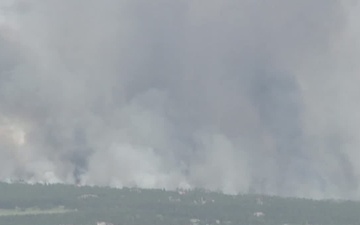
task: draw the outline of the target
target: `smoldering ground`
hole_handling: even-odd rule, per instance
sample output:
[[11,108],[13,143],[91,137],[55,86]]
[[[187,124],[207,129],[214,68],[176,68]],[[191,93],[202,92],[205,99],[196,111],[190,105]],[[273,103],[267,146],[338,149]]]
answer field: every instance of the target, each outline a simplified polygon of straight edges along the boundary
[[170,1],[112,0],[94,1],[47,0],[17,1],[1,1],[0,81],[0,178],[24,179],[30,181],[60,182],[104,185],[172,188],[181,187],[199,187],[231,193],[254,191],[262,193],[320,198],[327,197],[355,198],[359,196],[359,116],[357,104],[360,96],[358,87],[359,27],[357,22],[358,3],[333,0],[303,1],[198,0]]

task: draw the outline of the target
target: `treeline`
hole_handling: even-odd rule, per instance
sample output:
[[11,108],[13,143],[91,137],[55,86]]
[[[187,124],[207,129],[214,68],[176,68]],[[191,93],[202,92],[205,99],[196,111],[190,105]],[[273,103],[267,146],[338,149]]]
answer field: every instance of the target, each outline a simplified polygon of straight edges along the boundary
[[176,191],[155,190],[131,188],[115,189],[104,187],[79,187],[61,184],[51,185],[43,185],[39,184],[31,185],[19,183],[9,184],[0,182],[0,209],[17,209],[38,208],[43,210],[61,207],[74,211],[60,214],[14,216],[0,216],[0,224],[13,225],[45,225],[73,224],[77,225],[94,224],[98,221],[106,221],[114,224],[135,225],[183,225],[187,224],[202,225],[208,224],[213,225],[223,224],[230,225],[281,225],[285,224],[354,225],[360,224],[360,203],[349,201],[321,201],[293,198],[283,198],[271,196],[251,195],[240,195],[232,196],[214,192],[209,192],[200,189],[189,191],[180,190]]

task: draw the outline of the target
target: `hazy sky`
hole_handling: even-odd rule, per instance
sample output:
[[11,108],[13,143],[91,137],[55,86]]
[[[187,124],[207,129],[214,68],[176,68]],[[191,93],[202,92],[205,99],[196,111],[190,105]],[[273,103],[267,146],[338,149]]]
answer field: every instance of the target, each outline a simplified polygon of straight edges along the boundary
[[118,186],[136,186],[154,188],[199,187],[231,193],[254,191],[264,193],[319,198],[328,197],[358,198],[360,194],[360,115],[359,111],[360,91],[360,22],[360,6],[358,1],[322,0],[289,1],[285,0],[151,0],[0,0],[0,179],[12,178],[33,181],[60,182]]

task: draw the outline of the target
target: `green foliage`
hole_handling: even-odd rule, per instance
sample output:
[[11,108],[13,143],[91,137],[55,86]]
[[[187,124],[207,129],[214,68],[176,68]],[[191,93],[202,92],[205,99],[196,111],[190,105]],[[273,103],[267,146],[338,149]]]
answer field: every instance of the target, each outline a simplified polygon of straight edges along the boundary
[[360,203],[349,201],[318,201],[306,199],[282,198],[273,196],[245,195],[230,196],[215,192],[210,192],[200,189],[189,191],[170,191],[132,188],[114,189],[106,187],[79,187],[61,184],[51,185],[44,185],[38,184],[32,185],[19,183],[9,184],[0,182],[0,225],[57,225],[61,224],[92,225],[99,221],[104,221],[118,225],[206,225],[215,225],[219,224],[232,225],[281,225],[286,224],[301,225],[305,224],[330,225],[360,225]]

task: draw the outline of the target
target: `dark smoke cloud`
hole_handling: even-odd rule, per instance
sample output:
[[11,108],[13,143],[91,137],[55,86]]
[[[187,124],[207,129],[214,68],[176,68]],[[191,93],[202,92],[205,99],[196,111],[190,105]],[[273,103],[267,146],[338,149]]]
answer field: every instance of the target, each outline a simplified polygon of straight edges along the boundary
[[32,181],[77,183],[115,186],[132,185],[144,187],[200,187],[232,193],[252,191],[271,194],[313,197],[358,197],[360,169],[357,162],[360,130],[356,103],[360,95],[356,83],[358,79],[358,44],[357,2],[347,6],[339,0],[297,1],[204,0],[188,1],[95,0],[61,1],[49,0],[14,1],[0,3],[0,179],[12,178]]

